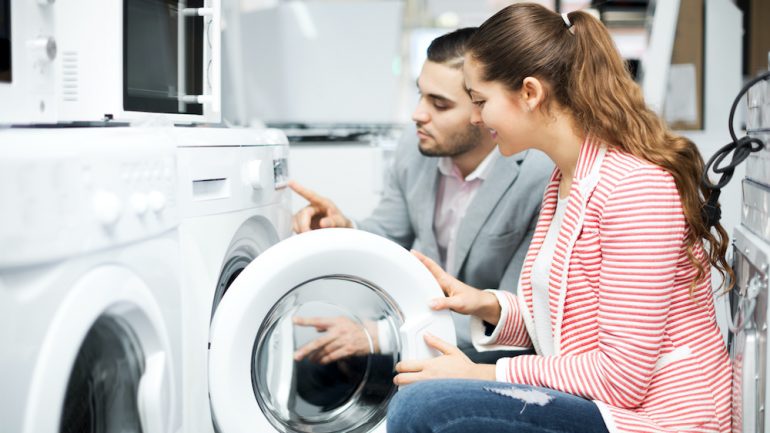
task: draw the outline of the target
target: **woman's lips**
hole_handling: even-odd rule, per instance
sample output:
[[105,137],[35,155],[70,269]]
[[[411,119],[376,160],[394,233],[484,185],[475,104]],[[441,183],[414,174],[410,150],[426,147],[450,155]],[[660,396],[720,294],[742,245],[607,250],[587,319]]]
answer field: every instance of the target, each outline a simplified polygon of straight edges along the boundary
[[497,137],[497,132],[495,130],[491,129],[490,130],[489,129],[490,133],[490,134],[493,139],[496,139]]

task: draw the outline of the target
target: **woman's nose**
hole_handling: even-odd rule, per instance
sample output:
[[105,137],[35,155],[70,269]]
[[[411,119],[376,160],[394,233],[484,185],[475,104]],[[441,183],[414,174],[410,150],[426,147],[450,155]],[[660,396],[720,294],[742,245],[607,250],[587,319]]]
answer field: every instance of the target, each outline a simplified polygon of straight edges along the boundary
[[470,121],[472,125],[479,126],[483,125],[483,122],[481,117],[480,110],[478,107],[474,107],[471,113],[471,116]]

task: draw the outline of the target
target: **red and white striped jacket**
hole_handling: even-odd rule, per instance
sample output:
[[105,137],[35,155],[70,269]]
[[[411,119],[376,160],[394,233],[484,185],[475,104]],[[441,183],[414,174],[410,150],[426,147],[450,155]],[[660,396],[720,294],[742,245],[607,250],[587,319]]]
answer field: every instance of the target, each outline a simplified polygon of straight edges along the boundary
[[[550,272],[549,299],[555,356],[526,355],[497,361],[497,380],[546,387],[595,400],[610,432],[729,432],[731,409],[731,367],[726,348],[716,323],[709,273],[690,295],[690,286],[696,271],[687,258],[684,242],[687,229],[679,194],[672,176],[661,168],[604,144],[587,140],[582,146]],[[554,214],[561,175],[557,167],[546,189],[538,224],[521,272],[517,295],[495,290],[502,307],[501,319],[491,336],[484,336],[482,322],[474,320],[471,331],[478,346],[533,346],[540,352],[532,314],[531,271]],[[710,269],[702,248],[698,248],[695,255]]]

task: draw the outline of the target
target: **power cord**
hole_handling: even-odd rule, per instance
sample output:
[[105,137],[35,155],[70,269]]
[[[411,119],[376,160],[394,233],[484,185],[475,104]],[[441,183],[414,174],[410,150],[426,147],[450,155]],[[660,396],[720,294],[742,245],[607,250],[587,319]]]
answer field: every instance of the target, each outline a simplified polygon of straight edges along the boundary
[[[760,151],[765,148],[765,142],[755,137],[744,136],[738,140],[733,127],[735,111],[742,98],[752,86],[759,82],[770,78],[770,70],[754,78],[744,85],[733,102],[729,116],[729,132],[733,141],[719,149],[707,162],[702,178],[702,185],[712,191],[702,210],[702,216],[708,228],[715,226],[721,218],[721,210],[718,205],[718,201],[722,188],[727,185],[733,176],[735,168],[745,160],[751,153]],[[712,183],[708,175],[713,166],[713,173],[721,175],[717,183]],[[730,163],[722,167],[721,165],[730,153],[733,153]]]

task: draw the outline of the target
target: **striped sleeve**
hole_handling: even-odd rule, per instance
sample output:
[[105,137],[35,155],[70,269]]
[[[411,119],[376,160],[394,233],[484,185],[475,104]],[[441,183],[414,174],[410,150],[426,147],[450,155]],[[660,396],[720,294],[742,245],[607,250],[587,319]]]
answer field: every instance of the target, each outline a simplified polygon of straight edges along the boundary
[[609,193],[602,213],[600,225],[601,260],[596,263],[599,276],[597,305],[598,335],[584,337],[599,341],[597,349],[585,353],[554,357],[522,356],[498,360],[498,380],[542,386],[597,400],[622,408],[636,408],[645,397],[660,352],[685,231],[685,223],[679,195],[672,177],[656,167],[644,166],[627,173]]
[[501,290],[487,290],[495,294],[501,307],[501,311],[500,320],[490,335],[485,334],[485,327],[479,318],[471,317],[471,334],[474,345],[478,351],[492,350],[497,350],[515,347],[518,348],[524,348],[531,347],[532,343],[528,334],[521,315],[517,296],[509,292]]

